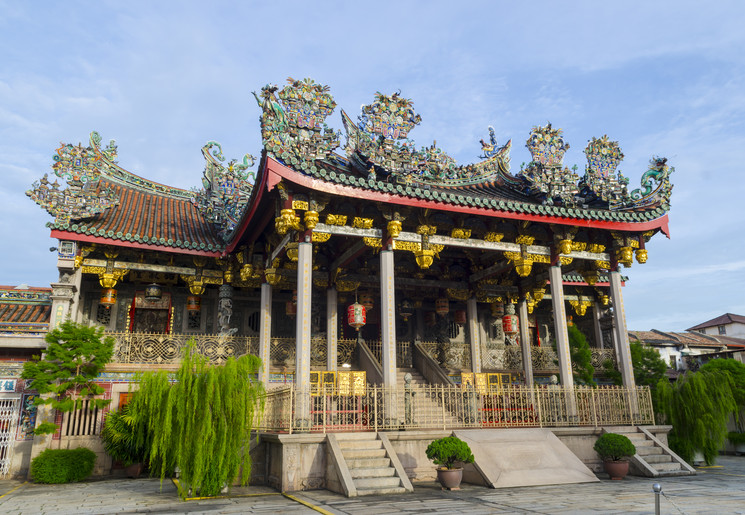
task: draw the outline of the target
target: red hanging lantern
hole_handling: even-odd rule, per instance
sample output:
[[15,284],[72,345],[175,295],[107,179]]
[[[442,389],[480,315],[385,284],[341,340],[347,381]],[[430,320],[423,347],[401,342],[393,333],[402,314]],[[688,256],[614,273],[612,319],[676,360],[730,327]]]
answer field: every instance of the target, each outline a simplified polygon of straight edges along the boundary
[[455,313],[455,323],[459,325],[463,325],[466,323],[467,319],[467,315],[465,310],[456,310]]
[[373,295],[369,293],[364,293],[359,296],[360,301],[359,303],[363,305],[365,307],[366,311],[368,311],[372,310],[374,306]]
[[116,304],[117,296],[117,291],[112,288],[102,289],[101,293],[99,303],[109,308]]
[[429,311],[424,313],[424,324],[430,327],[435,325],[436,323],[436,313],[432,311]]
[[515,315],[515,309],[513,304],[508,303],[506,307],[506,312],[502,319],[502,325],[503,331],[506,335],[511,336],[517,334],[519,331],[519,320],[517,315]]
[[347,315],[348,325],[354,328],[358,331],[366,324],[366,311],[365,307],[361,304],[356,302],[349,306],[347,310]]
[[188,296],[186,301],[187,311],[190,313],[197,313],[201,311],[201,297],[197,296]]
[[444,297],[437,299],[435,303],[435,310],[437,315],[444,316],[448,314],[449,310],[449,300]]

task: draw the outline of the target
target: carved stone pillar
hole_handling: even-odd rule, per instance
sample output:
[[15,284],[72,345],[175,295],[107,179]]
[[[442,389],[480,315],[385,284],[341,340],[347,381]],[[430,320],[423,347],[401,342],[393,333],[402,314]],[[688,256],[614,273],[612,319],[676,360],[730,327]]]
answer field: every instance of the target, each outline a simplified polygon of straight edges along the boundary
[[518,303],[518,310],[520,337],[522,356],[523,372],[526,386],[532,386],[534,382],[532,367],[532,356],[529,331],[528,318],[528,311],[527,302],[525,299],[521,299]]
[[593,301],[593,320],[596,345],[599,349],[604,349],[604,344],[602,330],[600,321],[602,314],[602,307],[598,301]]
[[392,250],[386,249],[380,252],[380,282],[381,308],[382,358],[381,363],[383,375],[383,385],[390,389],[385,400],[385,417],[387,423],[394,423],[397,418],[397,399],[392,391],[397,386],[396,367],[396,337],[395,314],[394,254]]
[[220,335],[230,336],[236,333],[238,329],[236,328],[230,329],[230,320],[232,316],[232,305],[233,287],[228,284],[224,284],[219,287],[218,304],[218,326]]
[[296,355],[295,384],[298,394],[296,412],[296,422],[299,428],[309,428],[310,420],[310,367],[311,323],[312,314],[311,310],[312,288],[312,243],[303,241],[298,244],[297,293],[296,336]]
[[614,322],[613,326],[614,336],[616,343],[617,360],[619,369],[621,373],[624,386],[628,388],[636,388],[630,352],[630,348],[627,331],[621,286],[621,277],[619,271],[610,271],[610,284],[611,300],[613,304]]
[[72,316],[71,310],[74,300],[78,293],[78,289],[73,283],[63,282],[51,284],[52,290],[50,297],[52,301],[49,326],[50,330],[56,328],[63,322]]
[[337,370],[338,358],[338,296],[336,288],[332,287],[327,290],[327,370]]
[[551,291],[557,354],[559,360],[560,376],[561,384],[566,387],[573,387],[573,378],[568,335],[566,316],[562,274],[560,266],[551,266],[549,269],[549,275]]
[[473,373],[480,373],[482,361],[481,358],[481,343],[480,338],[481,334],[478,319],[477,306],[477,302],[475,298],[470,298],[467,302],[467,311],[470,343],[471,349],[471,369]]
[[259,332],[259,357],[262,363],[259,380],[267,387],[269,382],[271,361],[270,351],[272,312],[272,288],[270,284],[262,282],[261,287],[260,309]]

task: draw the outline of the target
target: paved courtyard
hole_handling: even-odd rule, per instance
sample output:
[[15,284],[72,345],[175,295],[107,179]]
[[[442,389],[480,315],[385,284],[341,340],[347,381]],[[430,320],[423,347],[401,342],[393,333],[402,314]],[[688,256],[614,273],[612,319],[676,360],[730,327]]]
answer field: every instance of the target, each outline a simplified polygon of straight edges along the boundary
[[0,514],[65,514],[202,513],[299,514],[303,513],[364,514],[466,513],[470,515],[497,513],[571,514],[654,513],[653,483],[660,482],[665,495],[661,499],[661,512],[667,514],[692,513],[745,514],[745,457],[721,456],[716,467],[698,469],[698,476],[689,477],[653,479],[629,477],[622,481],[610,481],[603,477],[601,483],[504,489],[496,490],[464,484],[461,491],[444,492],[434,483],[415,483],[414,494],[363,497],[350,499],[327,491],[302,492],[288,497],[265,488],[239,489],[240,497],[186,501],[180,501],[172,482],[164,482],[161,490],[158,479],[113,479],[66,485],[40,485],[13,480],[0,481]]

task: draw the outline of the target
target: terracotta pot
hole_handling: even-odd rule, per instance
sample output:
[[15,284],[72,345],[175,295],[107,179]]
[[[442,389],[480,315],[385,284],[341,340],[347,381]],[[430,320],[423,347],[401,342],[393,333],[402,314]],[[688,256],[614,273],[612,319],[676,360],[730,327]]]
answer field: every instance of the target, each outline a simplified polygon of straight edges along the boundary
[[629,461],[604,461],[604,466],[605,470],[609,475],[611,480],[621,480],[628,474],[629,468]]
[[437,468],[437,477],[442,487],[450,490],[454,489],[458,489],[462,480],[463,470],[462,468],[455,468],[451,469],[441,468]]
[[143,463],[135,463],[126,467],[125,470],[128,477],[133,478],[138,478],[142,472],[144,467]]

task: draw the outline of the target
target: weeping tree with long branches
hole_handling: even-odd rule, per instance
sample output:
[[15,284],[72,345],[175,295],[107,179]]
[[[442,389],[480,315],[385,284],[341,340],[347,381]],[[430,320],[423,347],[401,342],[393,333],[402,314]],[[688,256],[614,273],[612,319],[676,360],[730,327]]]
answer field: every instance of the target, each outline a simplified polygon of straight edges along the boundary
[[162,481],[177,466],[180,470],[179,490],[183,497],[190,491],[206,496],[216,495],[226,486],[231,485],[240,475],[240,485],[246,485],[250,479],[251,465],[249,450],[251,431],[263,411],[263,386],[255,377],[261,362],[256,356],[249,355],[228,359],[225,364],[218,366],[210,365],[208,358],[196,352],[190,343],[175,379],[164,371],[144,373],[141,378],[139,390],[133,398],[129,409],[143,429],[134,431],[147,450],[151,472],[160,475]]

